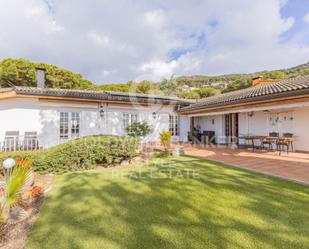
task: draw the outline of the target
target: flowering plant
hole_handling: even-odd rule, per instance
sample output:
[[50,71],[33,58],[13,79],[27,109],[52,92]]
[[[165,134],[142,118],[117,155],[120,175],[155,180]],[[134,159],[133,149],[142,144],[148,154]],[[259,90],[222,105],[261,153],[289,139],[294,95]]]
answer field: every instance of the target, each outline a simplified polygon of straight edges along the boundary
[[37,197],[43,194],[44,192],[44,188],[40,186],[34,186],[32,187],[30,193],[31,191],[31,197]]

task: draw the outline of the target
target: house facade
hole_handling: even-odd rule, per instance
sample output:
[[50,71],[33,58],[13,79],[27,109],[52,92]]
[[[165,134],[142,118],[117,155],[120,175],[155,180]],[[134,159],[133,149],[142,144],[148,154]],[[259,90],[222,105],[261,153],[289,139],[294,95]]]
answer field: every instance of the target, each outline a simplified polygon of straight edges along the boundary
[[203,131],[212,131],[215,135],[215,142],[218,144],[228,144],[237,143],[238,146],[244,144],[248,141],[240,139],[247,136],[269,136],[270,133],[276,133],[280,136],[287,134],[293,136],[293,145],[295,151],[309,151],[309,76],[305,76],[287,80],[275,81],[257,79],[253,81],[253,86],[249,88],[212,97],[202,100],[198,103],[182,108],[177,114],[190,117],[191,132],[196,126]]
[[186,105],[187,103],[174,98],[154,96],[150,95],[121,93],[101,91],[71,90],[38,88],[30,87],[16,87],[12,88],[1,89],[0,94],[0,138],[2,150],[15,150],[20,148],[22,144],[26,144],[36,135],[38,142],[37,148],[47,148],[72,139],[85,136],[102,134],[119,135],[125,135],[127,126],[137,121],[144,121],[151,125],[152,129],[151,134],[146,137],[144,141],[159,141],[159,134],[163,131],[169,130],[172,132],[174,141],[180,141],[185,139],[186,134],[180,132],[180,127],[181,119],[186,119],[187,117],[180,117],[176,112],[180,107]]
[[4,151],[8,150],[27,149],[30,136],[30,148],[33,148],[33,136],[37,141],[35,146],[39,148],[48,148],[71,139],[85,136],[102,134],[125,135],[127,126],[136,121],[144,121],[152,125],[152,133],[146,137],[144,141],[159,141],[160,132],[171,130],[174,142],[187,142],[190,134],[197,130],[201,133],[212,134],[215,144],[233,144],[238,146],[247,142],[240,138],[247,135],[266,136],[271,132],[275,132],[281,135],[292,134],[294,139],[294,149],[300,151],[309,151],[309,76],[281,81],[264,81],[260,79],[254,80],[253,87],[204,99],[194,104],[177,98],[160,96],[102,91],[55,89],[44,88],[44,76],[39,76],[38,87],[14,87],[0,89],[0,150]]

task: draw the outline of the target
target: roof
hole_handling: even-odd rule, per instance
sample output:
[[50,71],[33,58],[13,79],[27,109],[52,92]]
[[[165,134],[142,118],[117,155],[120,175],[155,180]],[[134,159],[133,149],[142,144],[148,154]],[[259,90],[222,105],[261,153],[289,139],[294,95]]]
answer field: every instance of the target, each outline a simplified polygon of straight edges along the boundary
[[187,112],[210,108],[226,106],[231,106],[236,104],[252,102],[262,100],[267,100],[285,97],[309,94],[309,74],[308,76],[298,77],[267,84],[258,85],[245,89],[231,92],[210,97],[202,99],[197,103],[180,109],[179,113],[183,112]]
[[67,89],[49,88],[23,87],[15,86],[17,87],[5,88],[0,89],[0,93],[14,92],[18,95],[24,95],[44,97],[61,97],[61,98],[93,100],[104,101],[116,101],[145,103],[164,104],[187,104],[190,102],[174,97],[164,96],[150,95],[144,94],[128,93],[108,91],[84,90]]

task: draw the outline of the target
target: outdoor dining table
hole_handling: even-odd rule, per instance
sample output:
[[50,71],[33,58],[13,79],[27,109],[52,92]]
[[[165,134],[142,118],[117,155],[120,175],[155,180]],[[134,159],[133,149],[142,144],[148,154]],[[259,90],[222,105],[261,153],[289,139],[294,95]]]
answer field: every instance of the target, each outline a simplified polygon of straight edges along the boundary
[[258,140],[259,140],[261,145],[262,141],[262,140],[266,138],[268,136],[252,135],[246,135],[248,136],[244,136],[240,137],[240,138],[251,142],[252,150],[255,151],[255,141]]
[[[251,142],[251,146],[253,151],[257,148],[255,145],[255,141],[258,140],[260,141],[260,144],[262,144],[263,140],[268,139],[266,140],[270,141],[274,143],[276,143],[279,141],[285,141],[289,143],[289,147],[290,145],[293,152],[293,145],[294,137],[277,137],[269,136],[251,135],[246,135],[248,136],[243,136],[239,138],[244,140],[249,141]],[[283,148],[280,148],[280,152],[282,149]]]

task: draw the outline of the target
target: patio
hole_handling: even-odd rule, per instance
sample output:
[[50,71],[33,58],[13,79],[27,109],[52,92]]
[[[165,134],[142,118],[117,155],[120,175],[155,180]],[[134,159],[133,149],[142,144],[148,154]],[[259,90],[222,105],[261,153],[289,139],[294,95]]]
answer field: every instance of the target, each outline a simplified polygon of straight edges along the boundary
[[279,177],[294,181],[300,182],[305,184],[309,184],[309,154],[305,153],[300,153],[290,152],[289,154],[283,153],[280,156],[278,152],[266,151],[257,151],[253,152],[247,149],[238,149],[222,148],[218,147],[214,148],[208,147],[208,148],[196,146],[192,147],[192,146],[187,145],[183,148],[186,155],[190,155],[231,165],[237,167],[244,168],[265,174]]

